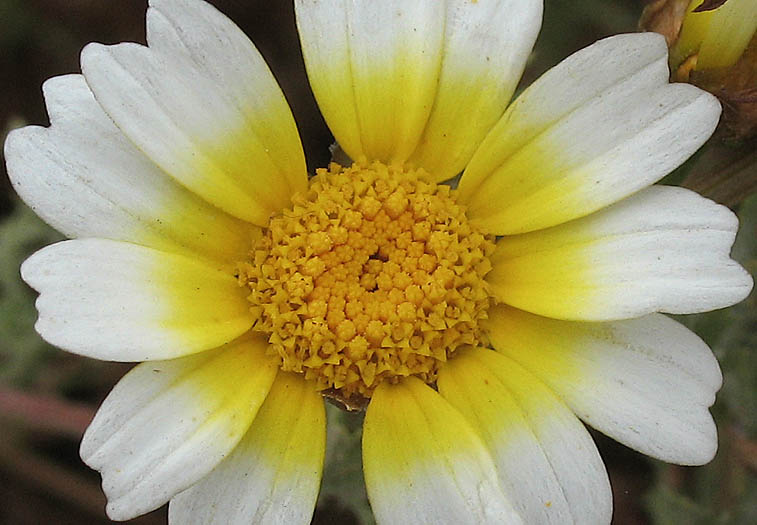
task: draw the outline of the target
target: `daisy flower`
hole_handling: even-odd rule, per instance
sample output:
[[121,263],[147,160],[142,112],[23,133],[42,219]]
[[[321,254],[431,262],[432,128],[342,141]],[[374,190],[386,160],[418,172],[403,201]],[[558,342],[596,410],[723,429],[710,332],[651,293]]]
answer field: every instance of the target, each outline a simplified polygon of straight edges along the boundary
[[[717,124],[720,108],[716,98],[690,85],[669,84],[665,41],[656,34],[624,34],[597,42],[554,67],[509,103],[541,24],[542,4],[533,0],[295,0],[297,23],[309,79],[322,113],[351,163],[330,165],[309,178],[294,119],[277,84],[255,47],[233,23],[201,0],[151,0],[147,15],[147,44],[87,45],[81,55],[82,74],[52,78],[43,85],[51,126],[14,130],[4,146],[9,172],[17,192],[43,219],[73,239],[44,248],[24,262],[21,275],[39,293],[37,330],[47,341],[68,351],[98,359],[141,362],[115,386],[81,441],[82,460],[101,473],[109,517],[124,521],[170,502],[169,519],[176,523],[307,523],[312,516],[323,466],[326,431],[324,397],[351,409],[366,408],[362,441],[364,473],[371,507],[379,523],[610,523],[612,503],[607,473],[583,422],[646,455],[691,466],[709,461],[716,451],[716,430],[708,409],[722,380],[712,352],[696,335],[661,313],[693,313],[732,305],[750,293],[752,278],[728,256],[738,224],[730,210],[679,187],[651,186],[702,146]],[[440,183],[462,173],[457,190]]]

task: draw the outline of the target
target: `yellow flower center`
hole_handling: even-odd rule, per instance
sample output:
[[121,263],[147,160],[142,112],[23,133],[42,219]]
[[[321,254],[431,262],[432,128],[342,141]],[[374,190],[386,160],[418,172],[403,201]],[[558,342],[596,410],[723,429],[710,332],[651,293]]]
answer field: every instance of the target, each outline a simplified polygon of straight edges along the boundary
[[308,193],[293,196],[293,207],[272,219],[252,252],[251,260],[240,266],[240,279],[250,290],[249,300],[258,319],[253,329],[269,334],[270,350],[281,358],[281,369],[305,374],[326,396],[336,398],[349,407],[362,405],[380,382],[412,375],[434,384],[439,367],[462,345],[487,344],[477,322],[486,317],[490,299],[484,277],[491,268],[489,258],[494,248],[493,238],[477,232],[468,222],[450,187],[424,182],[422,170],[409,170],[377,163],[357,163],[347,169],[335,164],[319,171],[310,181]]

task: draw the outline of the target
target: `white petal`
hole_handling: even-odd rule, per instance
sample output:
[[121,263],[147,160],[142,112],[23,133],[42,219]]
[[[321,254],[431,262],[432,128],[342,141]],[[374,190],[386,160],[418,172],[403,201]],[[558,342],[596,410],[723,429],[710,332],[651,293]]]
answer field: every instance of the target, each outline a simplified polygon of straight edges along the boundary
[[663,315],[655,314],[637,319],[604,323],[580,323],[548,319],[503,306],[490,309],[490,319],[485,323],[494,347],[526,368],[552,388],[585,422],[613,438],[643,453],[668,462],[689,465],[704,464],[714,457],[717,446],[717,435],[714,423],[708,411],[721,384],[721,376],[717,362],[706,344],[688,329]]
[[201,255],[217,259],[240,260],[249,250],[254,227],[232,218],[180,186],[158,168],[125,137],[99,107],[81,75],[69,75],[50,79],[43,86],[51,122],[51,128],[31,126],[10,133],[4,147],[9,175],[15,189],[28,205],[47,222],[69,237],[96,237],[127,241],[161,249]]
[[654,186],[590,216],[548,229],[500,239],[492,259],[493,269],[487,278],[498,300],[531,312],[556,318],[579,320],[609,320],[635,317],[658,311],[673,313],[696,313],[729,306],[746,298],[752,287],[752,278],[729,255],[738,225],[737,217],[728,209],[683,188]]
[[322,113],[339,144],[353,160],[365,156],[369,160],[402,162],[408,158],[419,141],[433,104],[441,65],[445,10],[438,0],[416,0],[412,2],[401,0],[295,0],[297,24],[310,83]]
[[62,242],[42,249],[25,261],[21,269],[22,278],[40,294],[36,304],[39,316],[35,329],[50,343],[72,352],[100,359],[123,361],[137,361],[172,358],[219,346],[239,336],[251,327],[254,320],[244,293],[231,273],[181,255],[163,252],[135,245],[107,240],[84,239]]
[[542,11],[542,0],[451,0],[447,2],[444,48],[438,87],[433,108],[419,145],[410,160],[414,165],[422,167],[429,172],[434,180],[443,181],[461,172],[470,159],[476,148],[501,116],[517,85],[540,28]]
[[610,522],[612,511],[612,495],[606,471],[594,443],[583,425],[560,399],[538,379],[511,360],[487,349],[463,349],[440,370],[438,383],[440,393],[465,416],[484,441],[494,459],[503,489],[527,523],[552,524],[605,524]]
[[280,373],[246,435],[232,453],[206,477],[171,500],[169,510],[169,522],[179,524],[235,524],[239,525],[268,523],[275,524],[310,524],[318,493],[325,451],[326,423],[323,399],[310,383],[295,375]]
[[107,512],[112,519],[126,520],[157,508],[207,474],[230,453],[244,435],[269,391],[277,370],[275,362],[265,356],[266,341],[262,338],[239,341],[215,350],[175,360],[146,363],[137,366],[120,381],[103,403],[83,439],[80,452],[85,463],[102,473],[104,491],[108,499]]
[[515,524],[523,521],[502,492],[492,460],[480,438],[462,416],[433,390],[416,378],[410,376],[397,385],[381,384],[374,393],[366,413],[363,432],[363,461],[367,490],[373,512],[379,525],[440,523],[471,524]]
[[292,115],[278,86],[257,50],[238,28],[210,5],[196,0],[155,1],[148,12],[148,48],[132,44],[109,46],[89,44],[82,53],[82,70],[97,100],[125,134],[161,168],[208,201],[233,215],[264,226],[270,214],[289,206],[291,194],[305,189],[307,183],[304,158]]
[[715,97],[690,85],[668,84],[667,51],[663,37],[653,33],[614,36],[601,41],[573,55],[548,72],[519,96],[475,153],[460,182],[460,199],[469,206],[469,217],[486,231],[499,234],[516,234],[553,226],[588,214],[619,200],[657,181],[683,162],[705,142],[717,125],[720,107]]

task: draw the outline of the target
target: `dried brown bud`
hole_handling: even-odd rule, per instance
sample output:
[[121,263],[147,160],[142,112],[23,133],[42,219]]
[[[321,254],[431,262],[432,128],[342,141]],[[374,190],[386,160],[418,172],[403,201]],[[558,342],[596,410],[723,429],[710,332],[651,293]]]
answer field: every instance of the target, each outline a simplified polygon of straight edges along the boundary
[[744,140],[757,135],[757,38],[752,38],[751,42],[737,63],[729,68],[698,71],[692,71],[688,81],[716,95],[720,100],[723,106],[723,115],[721,121],[721,128],[726,138],[736,140]]
[[680,32],[683,20],[690,0],[656,0],[646,6],[639,22],[639,28],[644,31],[652,31],[661,34],[665,37],[669,47],[676,41]]

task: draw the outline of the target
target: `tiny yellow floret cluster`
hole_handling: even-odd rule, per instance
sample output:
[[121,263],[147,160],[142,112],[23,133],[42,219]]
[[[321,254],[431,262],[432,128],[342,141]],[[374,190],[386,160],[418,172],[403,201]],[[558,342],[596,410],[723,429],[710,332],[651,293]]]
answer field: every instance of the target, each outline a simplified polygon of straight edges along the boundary
[[489,259],[494,249],[494,239],[477,232],[467,221],[463,207],[456,204],[452,188],[423,181],[424,171],[361,161],[346,169],[334,163],[311,178],[308,193],[294,195],[292,208],[271,219],[249,260],[239,265],[240,283],[250,288],[249,300],[257,319],[254,329],[268,334],[271,352],[281,357],[281,369],[302,373],[326,394],[336,392],[335,398],[355,400],[369,398],[379,382],[412,375],[433,384],[439,367],[462,345],[487,344],[478,322],[487,317],[490,295],[484,278],[491,268]]

